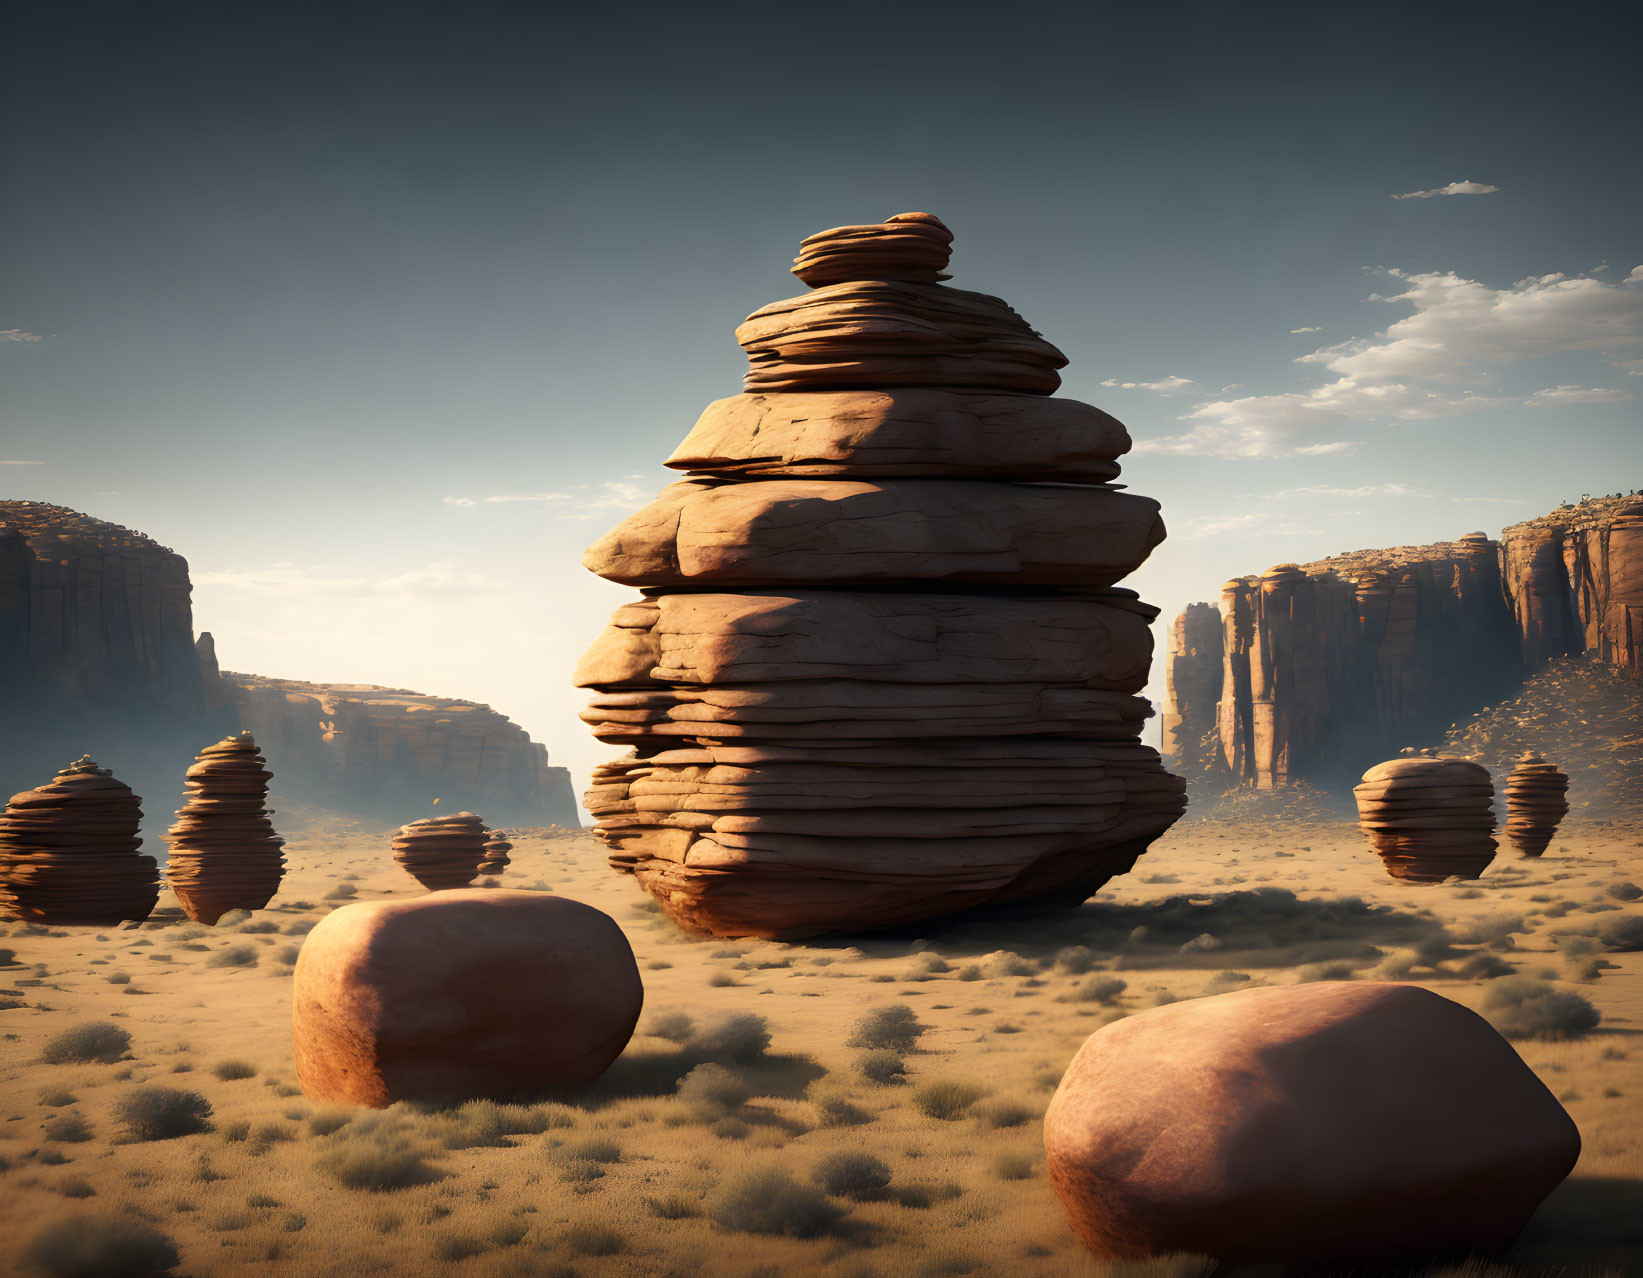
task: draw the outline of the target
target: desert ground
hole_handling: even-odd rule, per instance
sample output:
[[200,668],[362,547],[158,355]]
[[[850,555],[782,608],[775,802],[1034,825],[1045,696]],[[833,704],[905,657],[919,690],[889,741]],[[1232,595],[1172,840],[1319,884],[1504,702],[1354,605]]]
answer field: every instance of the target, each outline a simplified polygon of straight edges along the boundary
[[[920,933],[785,944],[686,936],[628,879],[613,873],[586,832],[521,831],[501,886],[557,892],[608,911],[628,934],[646,985],[645,1013],[625,1057],[588,1093],[503,1105],[349,1111],[305,1100],[293,1071],[289,1022],[292,967],[305,932],[334,907],[422,891],[388,856],[389,834],[334,820],[290,839],[285,884],[269,909],[204,928],[183,918],[168,893],[148,923],[105,929],[5,925],[0,940],[0,1169],[0,1255],[41,1272],[63,1272],[115,1222],[139,1253],[144,1227],[173,1241],[183,1274],[693,1275],[1106,1275],[1124,1267],[1159,1278],[1205,1274],[1211,1266],[1190,1256],[1122,1267],[1091,1260],[1071,1233],[1044,1174],[1038,1120],[1075,1048],[1102,1024],[1157,1004],[1264,983],[1375,978],[1414,981],[1491,1016],[1577,1121],[1585,1148],[1573,1177],[1547,1202],[1510,1255],[1470,1261],[1469,1273],[1643,1274],[1643,893],[1643,824],[1570,819],[1538,862],[1503,849],[1481,880],[1423,887],[1392,881],[1349,821],[1185,821],[1081,909],[1025,919],[932,923]],[[121,1037],[73,1030],[90,1022],[119,1028]],[[154,1086],[204,1098],[154,1100]]]

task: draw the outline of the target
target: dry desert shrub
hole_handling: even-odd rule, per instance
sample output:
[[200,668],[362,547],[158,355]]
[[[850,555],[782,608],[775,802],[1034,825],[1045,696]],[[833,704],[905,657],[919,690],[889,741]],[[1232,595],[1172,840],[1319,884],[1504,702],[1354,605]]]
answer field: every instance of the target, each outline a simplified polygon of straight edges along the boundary
[[912,1099],[916,1107],[927,1116],[942,1121],[955,1121],[965,1116],[975,1104],[986,1094],[984,1089],[954,1080],[933,1080],[914,1089]]
[[1127,988],[1127,983],[1122,979],[1107,977],[1093,977],[1077,983],[1067,994],[1061,995],[1059,1001],[1090,1003],[1109,1005],[1114,1005]]
[[322,899],[328,901],[342,901],[349,900],[357,896],[358,890],[352,883],[343,882],[338,884],[326,893]]
[[1023,1102],[1007,1099],[997,1099],[982,1102],[973,1108],[973,1114],[986,1128],[1003,1129],[1023,1126],[1037,1117],[1038,1111]]
[[113,1116],[125,1126],[124,1142],[146,1142],[172,1139],[211,1130],[212,1104],[200,1093],[158,1086],[144,1086],[127,1093],[114,1105]]
[[316,1113],[308,1119],[308,1129],[312,1136],[328,1136],[338,1131],[351,1121],[352,1115],[345,1111],[335,1110],[323,1110]]
[[39,1102],[42,1106],[59,1108],[76,1103],[78,1098],[73,1094],[64,1089],[56,1088],[42,1089]]
[[42,1131],[48,1140],[66,1143],[81,1143],[93,1139],[93,1132],[89,1124],[78,1113],[68,1113],[53,1117],[42,1124]]
[[641,1032],[681,1044],[691,1039],[695,1029],[693,1018],[686,1013],[675,1011],[658,1014],[649,1019]]
[[684,1194],[675,1193],[656,1197],[648,1197],[644,1200],[647,1208],[657,1218],[667,1220],[677,1220],[699,1217],[702,1213],[702,1204],[699,1198]]
[[751,1064],[761,1059],[770,1047],[771,1037],[766,1018],[752,1013],[730,1013],[717,1018],[687,1041],[686,1052],[702,1060],[728,1064]]
[[254,1077],[258,1072],[255,1064],[242,1059],[228,1059],[219,1062],[212,1067],[212,1072],[217,1079],[225,1081],[235,1081]]
[[1013,1151],[1006,1151],[995,1156],[992,1165],[993,1174],[1002,1180],[1011,1181],[1029,1179],[1033,1173],[1034,1160],[1031,1154]]
[[130,1216],[69,1216],[46,1226],[31,1239],[20,1258],[22,1268],[57,1278],[104,1278],[165,1273],[178,1265],[181,1259],[176,1244],[169,1236]]
[[806,1096],[817,1109],[820,1127],[837,1127],[856,1126],[872,1121],[873,1115],[856,1104],[847,1090],[838,1084],[811,1084]]
[[563,1248],[573,1254],[593,1257],[617,1255],[627,1251],[627,1238],[618,1230],[596,1222],[579,1222],[566,1226],[559,1234],[558,1241]]
[[439,1178],[440,1172],[426,1161],[430,1150],[426,1143],[408,1133],[402,1116],[374,1114],[355,1119],[346,1127],[326,1139],[327,1148],[314,1163],[315,1168],[327,1174],[344,1187],[374,1192],[385,1192],[425,1184]]
[[1529,976],[1513,976],[1500,979],[1490,985],[1483,1004],[1483,1015],[1508,1039],[1568,1040],[1581,1038],[1597,1027],[1602,1017],[1596,1007],[1584,997],[1571,991],[1558,990],[1546,982]]
[[851,1047],[905,1053],[915,1049],[918,1038],[929,1028],[919,1022],[913,1009],[905,1004],[892,1004],[873,1009],[853,1024],[846,1045]]
[[1081,975],[1090,971],[1095,964],[1096,956],[1087,946],[1075,945],[1062,948],[1055,956],[1055,964],[1058,969],[1071,975]]
[[857,1060],[857,1067],[862,1076],[874,1082],[889,1085],[905,1081],[905,1062],[899,1053],[890,1049],[878,1049],[862,1053]]
[[1643,915],[1631,914],[1616,914],[1599,921],[1596,931],[1597,936],[1609,950],[1632,952],[1643,949]]
[[741,1232],[774,1236],[815,1237],[830,1231],[845,1213],[831,1203],[819,1189],[799,1183],[783,1169],[771,1167],[747,1171],[724,1184],[708,1199],[707,1215],[721,1227]]
[[812,1178],[830,1195],[863,1201],[878,1197],[890,1184],[892,1174],[889,1165],[872,1155],[862,1151],[839,1151],[826,1156],[813,1167]]
[[695,1116],[704,1121],[717,1120],[740,1108],[752,1096],[752,1088],[744,1079],[716,1062],[708,1062],[691,1069],[678,1084],[677,1094]]
[[132,1040],[129,1032],[117,1026],[102,1022],[87,1022],[65,1030],[47,1043],[41,1052],[41,1061],[50,1064],[79,1063],[112,1063],[126,1058]]
[[258,963],[258,953],[253,947],[243,945],[228,947],[213,954],[206,962],[206,966],[212,968],[247,967],[254,966]]

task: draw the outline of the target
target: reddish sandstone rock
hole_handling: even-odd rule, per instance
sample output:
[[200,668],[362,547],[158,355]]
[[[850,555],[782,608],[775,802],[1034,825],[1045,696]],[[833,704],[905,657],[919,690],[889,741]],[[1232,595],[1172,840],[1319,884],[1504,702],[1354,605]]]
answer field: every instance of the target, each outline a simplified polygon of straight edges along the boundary
[[270,774],[250,732],[243,732],[204,749],[187,774],[185,803],[169,833],[171,845],[165,873],[166,881],[190,919],[211,925],[231,909],[263,909],[278,889],[283,873],[282,840],[275,834],[264,805]]
[[513,848],[513,843],[506,838],[502,831],[489,831],[483,847],[484,858],[477,869],[480,876],[499,876],[512,861],[508,854]]
[[1488,770],[1475,762],[1427,755],[1389,761],[1370,769],[1355,790],[1360,826],[1394,878],[1434,884],[1450,877],[1477,878],[1493,859],[1497,844],[1491,835],[1496,823],[1492,807],[1493,789]]
[[483,892],[438,892],[412,900],[357,903],[336,910],[317,925],[304,942],[295,970],[293,1031],[296,1069],[304,1093],[312,1099],[383,1108],[400,1100],[505,1099],[590,1083],[616,1059],[630,1038],[643,1003],[643,988],[632,950],[617,923],[593,907],[544,893],[500,889]]
[[1504,787],[1507,817],[1506,836],[1524,857],[1537,857],[1542,854],[1569,808],[1566,796],[1569,784],[1569,777],[1535,753],[1524,755],[1514,766]]
[[154,858],[139,854],[140,797],[85,755],[45,785],[13,796],[0,819],[0,910],[10,917],[41,924],[113,925],[121,920],[146,920],[158,900],[158,872]]
[[423,819],[405,825],[396,833],[392,845],[393,859],[430,891],[463,887],[474,879],[485,856],[486,830],[481,819],[473,813],[461,812],[444,816]]
[[1079,1237],[1100,1257],[1133,1258],[1180,1252],[1207,1254],[1224,1263],[1264,1261],[1343,1266],[1451,1249],[1489,1248],[1508,1243],[1577,1161],[1581,1140],[1572,1120],[1506,1041],[1478,1015],[1419,986],[1332,982],[1253,989],[1155,1008],[1105,1026],[1086,1041],[1062,1079],[1044,1120],[1048,1175]]

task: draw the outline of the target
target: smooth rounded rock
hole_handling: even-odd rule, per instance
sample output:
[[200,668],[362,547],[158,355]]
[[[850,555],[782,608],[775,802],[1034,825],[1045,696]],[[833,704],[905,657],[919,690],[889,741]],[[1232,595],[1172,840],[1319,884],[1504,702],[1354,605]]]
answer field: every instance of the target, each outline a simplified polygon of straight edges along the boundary
[[1184,1252],[1207,1254],[1224,1263],[1342,1264],[1507,1244],[1576,1163],[1581,1141],[1573,1121],[1505,1039],[1471,1010],[1415,985],[1328,982],[1257,988],[1155,1008],[1110,1024],[1088,1038],[1066,1072],[1044,1119],[1048,1174],[1078,1236],[1100,1257],[1133,1258]]
[[382,1108],[401,1100],[505,1099],[591,1083],[619,1056],[633,1033],[643,1002],[643,986],[631,948],[615,920],[588,905],[540,892],[497,889],[481,893],[450,889],[414,899],[355,903],[334,911],[312,929],[295,967],[293,1029],[296,1070],[304,1094],[312,1099]]

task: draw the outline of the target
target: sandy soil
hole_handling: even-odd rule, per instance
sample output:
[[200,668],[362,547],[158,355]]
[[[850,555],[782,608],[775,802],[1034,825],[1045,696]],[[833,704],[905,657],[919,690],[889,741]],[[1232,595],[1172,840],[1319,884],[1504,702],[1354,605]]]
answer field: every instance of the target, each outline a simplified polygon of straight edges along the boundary
[[[583,833],[524,832],[504,885],[558,891],[611,912],[629,934],[647,985],[645,1019],[627,1054],[592,1093],[526,1108],[342,1113],[304,1100],[291,1067],[289,977],[301,936],[352,888],[363,901],[421,890],[389,860],[387,834],[339,827],[292,841],[285,887],[270,910],[207,930],[178,917],[168,894],[147,925],[107,930],[4,927],[16,963],[0,969],[1,1255],[12,1257],[56,1218],[133,1213],[176,1241],[185,1274],[776,1275],[1111,1274],[1081,1252],[1044,1177],[1038,1120],[1063,1068],[1084,1038],[1109,1020],[1160,1002],[1263,983],[1375,977],[1411,980],[1481,1010],[1502,972],[1534,976],[1595,1003],[1603,1022],[1578,1041],[1519,1040],[1519,1050],[1577,1120],[1586,1146],[1574,1179],[1549,1200],[1508,1261],[1519,1272],[1643,1273],[1643,953],[1604,948],[1591,935],[1604,920],[1643,912],[1624,884],[1643,881],[1643,824],[1570,821],[1540,862],[1502,854],[1479,882],[1422,888],[1390,881],[1350,823],[1183,824],[1084,908],[1044,918],[931,926],[920,934],[792,945],[704,940],[679,933]],[[890,1184],[869,1200],[830,1199],[845,1214],[817,1238],[769,1237],[714,1222],[727,1186],[745,1172],[779,1166],[806,1187],[824,1156],[865,1150],[889,1165]],[[194,1090],[209,1100],[211,1130],[161,1141],[127,1142],[115,1106],[143,1084]],[[929,1027],[905,1056],[905,1082],[864,1078],[850,1027],[871,1008],[899,1002]],[[346,1188],[327,1170],[342,1149],[395,1149],[426,1171],[406,1188]],[[130,1032],[129,1056],[113,1063],[43,1063],[52,1038],[85,1021],[106,1021]],[[740,1061],[702,1037],[725,1012],[765,1017],[772,1042],[762,1057]],[[753,1094],[742,1105],[676,1096],[677,1078],[715,1055]],[[1148,1268],[1154,1276],[1203,1272],[1185,1261]],[[815,1202],[781,1208],[798,1221]]]

